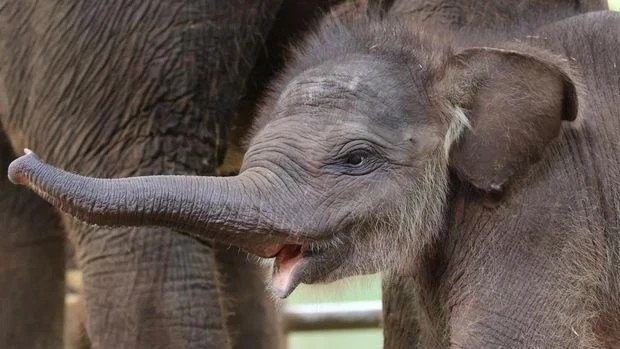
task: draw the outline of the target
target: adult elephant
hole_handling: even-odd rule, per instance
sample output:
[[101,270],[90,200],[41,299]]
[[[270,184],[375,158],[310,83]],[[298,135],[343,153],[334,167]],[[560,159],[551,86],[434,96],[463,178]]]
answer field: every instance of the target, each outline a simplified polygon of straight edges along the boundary
[[[0,167],[6,169],[15,152],[28,144],[56,166],[94,176],[116,177],[156,174],[213,174],[225,156],[228,131],[250,77],[267,77],[278,63],[263,57],[279,57],[284,44],[305,31],[319,14],[339,1],[263,0],[71,1],[0,0]],[[206,347],[217,348],[234,347],[277,347],[279,341],[273,306],[264,293],[262,273],[235,250],[204,243],[157,228],[121,229],[106,232],[57,215],[48,205],[2,178],[0,182],[0,286],[0,348],[59,348],[62,344],[65,230],[77,248],[78,261],[83,271],[88,335],[96,348]],[[250,84],[251,92],[245,100],[249,106],[264,84]],[[296,21],[278,20],[293,15]]]

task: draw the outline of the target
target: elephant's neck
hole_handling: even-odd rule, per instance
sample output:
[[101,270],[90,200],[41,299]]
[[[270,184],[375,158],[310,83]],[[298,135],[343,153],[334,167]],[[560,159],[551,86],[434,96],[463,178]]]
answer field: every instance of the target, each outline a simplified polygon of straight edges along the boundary
[[[498,199],[481,196],[466,188],[458,188],[450,201],[448,229],[442,234],[437,244],[429,249],[427,256],[416,275],[419,286],[419,298],[421,309],[421,322],[430,322],[431,326],[420,325],[421,330],[432,327],[442,332],[422,333],[422,338],[429,338],[434,346],[459,345],[463,347],[485,347],[495,343],[507,346],[547,347],[562,343],[561,347],[569,347],[576,343],[565,342],[576,338],[570,329],[580,327],[580,336],[598,338],[592,329],[597,327],[579,307],[584,305],[596,311],[599,300],[592,298],[590,289],[598,287],[591,276],[602,277],[605,273],[601,254],[605,249],[586,251],[582,248],[587,243],[604,246],[603,234],[596,228],[601,222],[579,222],[583,214],[573,200],[569,200],[563,195],[574,195],[556,188],[554,197],[534,197],[536,192],[529,178],[525,178],[512,188],[529,188],[529,190],[515,190]],[[600,321],[606,321],[601,314]]]

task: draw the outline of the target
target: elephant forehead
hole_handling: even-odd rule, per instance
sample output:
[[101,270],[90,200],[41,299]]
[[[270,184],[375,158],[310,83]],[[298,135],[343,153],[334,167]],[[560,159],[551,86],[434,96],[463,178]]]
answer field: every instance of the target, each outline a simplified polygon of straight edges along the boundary
[[395,115],[394,111],[405,102],[404,90],[392,67],[387,63],[363,56],[356,56],[345,59],[329,62],[307,70],[293,78],[286,86],[278,98],[275,110],[277,119],[303,114],[324,115],[340,118],[353,118],[362,116],[383,118]]

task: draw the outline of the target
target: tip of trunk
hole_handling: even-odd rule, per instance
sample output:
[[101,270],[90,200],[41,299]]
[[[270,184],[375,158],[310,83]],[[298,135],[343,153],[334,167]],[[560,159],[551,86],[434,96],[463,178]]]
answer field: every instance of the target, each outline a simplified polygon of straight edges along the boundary
[[36,155],[29,149],[24,149],[25,155],[18,158],[11,163],[8,168],[8,177],[11,182],[15,184],[22,185],[27,185],[29,182],[28,172],[29,174],[35,166],[41,162]]

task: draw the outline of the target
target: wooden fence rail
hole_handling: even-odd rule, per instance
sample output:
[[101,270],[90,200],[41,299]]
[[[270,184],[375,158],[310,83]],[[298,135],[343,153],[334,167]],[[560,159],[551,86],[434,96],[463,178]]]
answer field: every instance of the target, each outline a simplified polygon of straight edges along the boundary
[[330,330],[347,329],[352,329],[375,328],[381,327],[382,321],[382,306],[381,301],[365,301],[363,302],[329,303],[294,305],[289,305],[285,307],[284,318],[284,328],[285,332],[298,331]]

